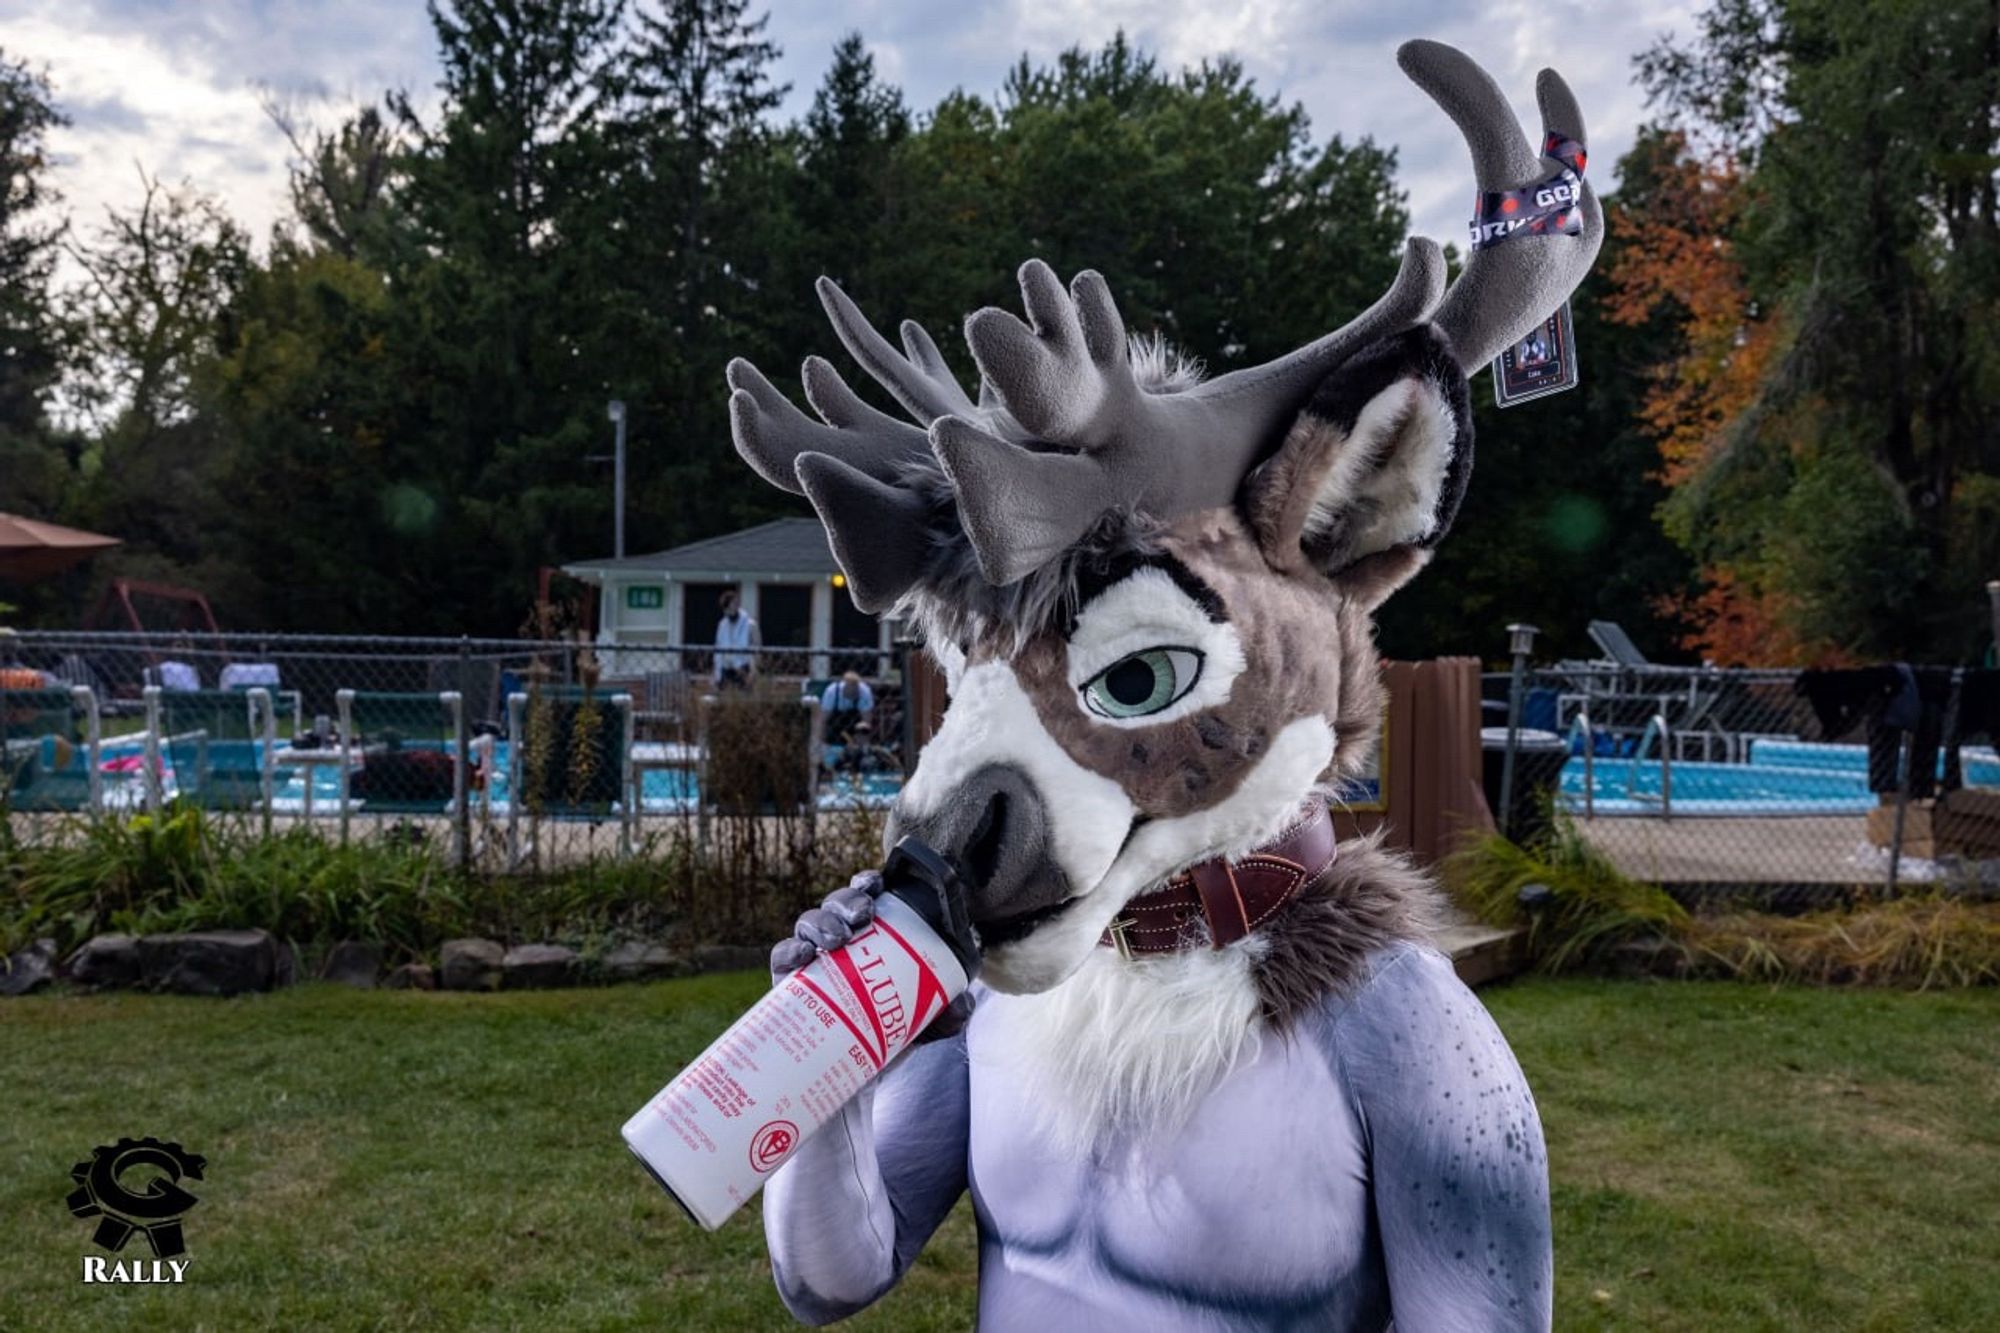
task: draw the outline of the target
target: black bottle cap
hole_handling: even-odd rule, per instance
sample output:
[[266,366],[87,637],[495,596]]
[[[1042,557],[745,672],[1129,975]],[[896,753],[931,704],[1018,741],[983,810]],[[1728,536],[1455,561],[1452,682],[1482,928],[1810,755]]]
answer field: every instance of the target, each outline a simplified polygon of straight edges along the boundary
[[916,911],[949,947],[970,980],[978,974],[982,950],[969,915],[969,897],[954,861],[918,839],[905,836],[892,849],[881,871],[884,892],[893,894]]

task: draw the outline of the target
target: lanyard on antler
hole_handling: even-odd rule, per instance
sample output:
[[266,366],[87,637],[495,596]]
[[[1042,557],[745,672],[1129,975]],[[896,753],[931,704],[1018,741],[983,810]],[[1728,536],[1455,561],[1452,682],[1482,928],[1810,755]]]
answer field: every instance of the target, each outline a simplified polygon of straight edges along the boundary
[[[1521,235],[1579,235],[1582,231],[1582,176],[1588,156],[1582,143],[1553,131],[1547,133],[1541,153],[1561,164],[1556,172],[1539,182],[1514,190],[1480,192],[1476,197],[1474,216],[1470,225],[1471,250],[1491,249]],[[1514,346],[1503,351],[1493,362],[1496,403],[1503,408],[1577,386],[1578,376],[1570,305],[1567,301]]]
[[1582,143],[1550,131],[1542,154],[1563,164],[1558,171],[1540,182],[1514,190],[1483,192],[1476,196],[1474,217],[1470,225],[1470,245],[1476,251],[1498,245],[1518,234],[1581,234],[1582,220],[1578,206],[1581,198],[1581,176],[1586,164],[1586,153]]

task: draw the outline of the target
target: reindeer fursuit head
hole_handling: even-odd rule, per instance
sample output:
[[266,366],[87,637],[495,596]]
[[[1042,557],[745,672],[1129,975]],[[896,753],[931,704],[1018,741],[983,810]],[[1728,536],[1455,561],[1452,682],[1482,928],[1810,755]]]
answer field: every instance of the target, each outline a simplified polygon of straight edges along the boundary
[[[1019,270],[1024,317],[986,308],[964,323],[980,384],[968,393],[924,329],[906,321],[894,345],[829,281],[818,292],[842,345],[904,413],[878,411],[817,356],[800,371],[810,417],[745,362],[729,367],[735,446],[760,475],[813,504],[858,607],[912,616],[946,676],[950,704],[893,809],[889,837],[917,837],[958,864],[984,958],[970,1016],[884,1073],[770,1180],[764,1215],[779,1290],[794,1313],[814,1322],[846,1317],[894,1285],[960,1194],[973,1194],[982,1242],[980,1320],[995,1327],[1540,1327],[1549,1320],[1547,1182],[1533,1102],[1498,1030],[1426,941],[1435,898],[1425,878],[1371,840],[1334,841],[1326,792],[1361,764],[1382,715],[1372,613],[1422,568],[1456,516],[1474,461],[1467,377],[1541,321],[1588,272],[1603,232],[1596,198],[1581,184],[1576,225],[1476,249],[1450,288],[1440,248],[1413,236],[1390,289],[1349,322],[1276,361],[1209,378],[1126,328],[1104,278],[1086,270],[1066,286],[1039,260]],[[1521,189],[1568,167],[1531,146],[1490,77],[1451,47],[1412,41],[1398,59],[1465,133],[1481,191]],[[1580,114],[1562,79],[1545,70],[1538,86],[1547,147],[1585,138]],[[857,912],[817,910],[774,957],[788,966],[847,935]]]

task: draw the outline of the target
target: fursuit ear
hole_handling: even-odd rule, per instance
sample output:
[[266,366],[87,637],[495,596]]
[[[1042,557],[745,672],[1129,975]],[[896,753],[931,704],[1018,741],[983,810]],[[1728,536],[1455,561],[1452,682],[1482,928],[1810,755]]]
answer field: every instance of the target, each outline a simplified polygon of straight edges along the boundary
[[1472,470],[1473,431],[1467,378],[1444,335],[1427,323],[1363,348],[1327,376],[1294,421],[1278,450],[1245,481],[1244,507],[1266,558],[1277,569],[1298,572],[1314,568],[1371,610],[1420,570],[1456,515]]

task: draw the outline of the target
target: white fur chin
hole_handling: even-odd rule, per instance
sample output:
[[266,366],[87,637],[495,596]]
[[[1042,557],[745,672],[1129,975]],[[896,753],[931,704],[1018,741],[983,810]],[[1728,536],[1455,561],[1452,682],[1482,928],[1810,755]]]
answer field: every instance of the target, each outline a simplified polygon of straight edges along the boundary
[[1130,961],[1099,948],[1060,987],[1034,995],[988,994],[980,1003],[979,1035],[971,1057],[1016,1083],[1054,1148],[1079,1157],[1113,1136],[1157,1141],[1183,1127],[1197,1103],[1239,1064],[1255,1057],[1262,1038],[1261,1006],[1251,970],[1266,946],[1255,936],[1221,950],[1204,948]]

